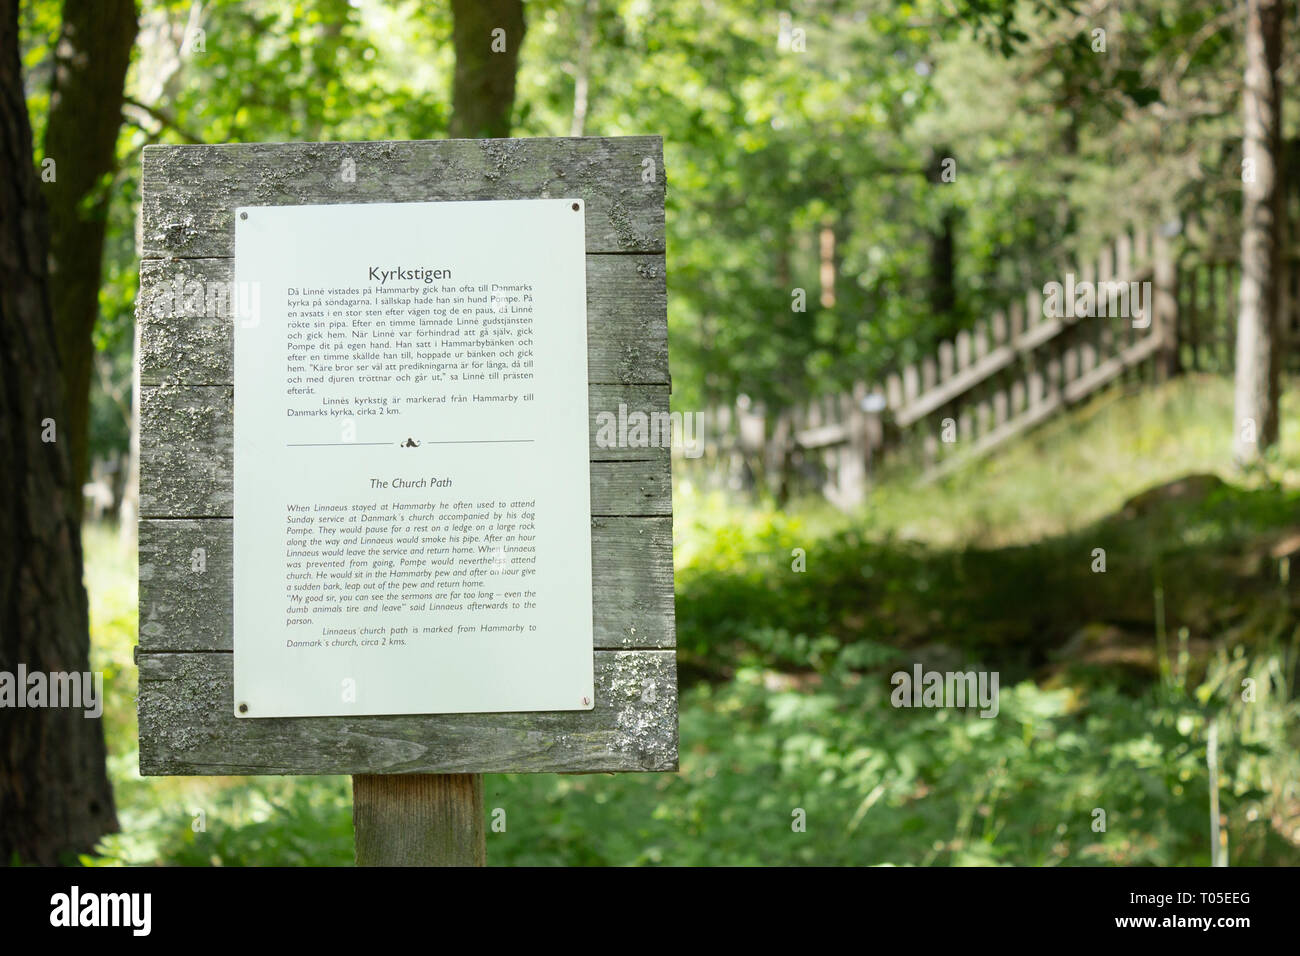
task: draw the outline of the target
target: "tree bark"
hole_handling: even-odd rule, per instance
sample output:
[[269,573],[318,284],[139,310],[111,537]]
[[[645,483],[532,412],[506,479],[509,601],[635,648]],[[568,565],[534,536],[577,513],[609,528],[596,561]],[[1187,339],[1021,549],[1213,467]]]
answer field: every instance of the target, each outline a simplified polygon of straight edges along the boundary
[[[30,672],[84,672],[89,670],[88,622],[79,532],[80,488],[71,471],[56,332],[52,317],[48,277],[48,226],[32,161],[32,136],[27,115],[18,48],[17,0],[0,0],[0,148],[8,174],[0,178],[0,455],[4,456],[3,492],[0,496],[0,670],[16,676],[19,663]],[[14,862],[52,864],[91,849],[100,836],[117,828],[113,800],[106,772],[102,722],[75,708],[0,708],[0,865]]]
[[1283,267],[1283,212],[1280,69],[1282,54],[1284,0],[1247,0],[1246,9],[1243,164],[1243,218],[1236,360],[1234,457],[1242,464],[1254,463],[1279,437],[1278,411]]
[[50,215],[50,292],[63,372],[66,421],[60,421],[61,438],[69,445],[72,474],[79,485],[88,473],[89,391],[94,354],[93,331],[97,318],[104,240],[111,194],[108,184],[116,166],[116,145],[121,122],[125,75],[139,24],[134,0],[64,0],[61,30],[55,49],[44,157],[55,161],[55,179],[41,183]]
[[525,25],[522,0],[452,0],[453,24],[453,42],[456,60],[453,84],[453,109],[449,134],[453,138],[504,138],[510,135],[515,92],[519,49],[524,39]]

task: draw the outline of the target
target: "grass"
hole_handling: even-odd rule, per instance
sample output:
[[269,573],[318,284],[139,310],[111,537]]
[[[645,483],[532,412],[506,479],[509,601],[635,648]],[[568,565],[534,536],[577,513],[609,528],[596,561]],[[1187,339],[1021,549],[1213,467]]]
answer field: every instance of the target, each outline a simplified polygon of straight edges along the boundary
[[[903,471],[873,491],[865,516],[865,531],[940,545],[987,546],[1022,544],[1076,531],[1117,511],[1126,499],[1142,490],[1193,473],[1209,473],[1242,485],[1244,480],[1231,465],[1233,384],[1220,376],[1185,376],[1163,387],[1133,393],[1118,389],[1106,392],[1072,414],[1051,421],[1005,449],[956,474],[936,488],[917,490],[914,474]],[[1281,412],[1283,431],[1279,447],[1287,453],[1271,463],[1271,479],[1286,487],[1300,487],[1300,391],[1293,389],[1284,395]],[[1245,487],[1259,487],[1262,474],[1244,482]]]
[[[1300,525],[1300,402],[1288,394],[1283,456],[1247,481],[1223,468],[1232,396],[1225,382],[1186,379],[1136,396],[1112,395],[934,488],[919,488],[904,476],[875,490],[864,514],[843,517],[812,501],[782,512],[679,486],[675,538],[681,671],[681,769],[678,774],[597,776],[491,775],[485,779],[490,863],[510,864],[1207,864],[1210,860],[1206,734],[1211,722],[1219,727],[1221,796],[1232,863],[1300,863],[1300,709],[1297,705],[1298,593],[1288,567],[1268,553],[1281,534]],[[105,668],[110,765],[124,833],[107,838],[90,864],[348,864],[351,859],[350,793],[347,778],[139,778],[134,723],[135,567],[132,547],[107,528],[86,532],[95,663]],[[890,673],[916,662],[934,669],[991,669],[1001,674],[1000,713],[994,720],[954,709],[898,709],[890,705]],[[1125,516],[1120,506],[1142,489],[1191,472],[1215,472],[1230,482],[1184,499],[1151,501]],[[1092,570],[1097,547],[1106,553],[1106,573]],[[793,569],[800,548],[807,570]]]

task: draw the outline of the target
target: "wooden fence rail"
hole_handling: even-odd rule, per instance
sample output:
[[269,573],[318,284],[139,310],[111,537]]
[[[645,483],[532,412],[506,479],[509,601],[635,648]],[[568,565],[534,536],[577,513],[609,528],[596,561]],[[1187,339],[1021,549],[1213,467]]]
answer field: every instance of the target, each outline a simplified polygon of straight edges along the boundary
[[[1095,294],[1095,314],[1074,315],[1063,313],[1067,275],[1048,277],[1064,287],[1059,297],[1035,288],[1007,310],[938,345],[933,353],[876,383],[857,382],[849,392],[812,399],[771,415],[743,395],[733,405],[706,409],[695,429],[703,450],[676,462],[688,475],[711,474],[734,488],[764,484],[782,498],[795,484],[818,489],[831,503],[848,510],[863,501],[872,474],[884,461],[910,461],[921,466],[924,480],[935,480],[1122,379],[1162,380],[1185,369],[1231,370],[1236,312],[1236,263],[1177,259],[1170,239],[1157,229],[1125,232],[1072,272],[1072,285],[1081,290],[1087,282]],[[1291,290],[1286,336],[1300,343],[1300,290]],[[1142,314],[1127,293],[1139,290]],[[1296,282],[1300,263],[1292,263],[1291,282]]]

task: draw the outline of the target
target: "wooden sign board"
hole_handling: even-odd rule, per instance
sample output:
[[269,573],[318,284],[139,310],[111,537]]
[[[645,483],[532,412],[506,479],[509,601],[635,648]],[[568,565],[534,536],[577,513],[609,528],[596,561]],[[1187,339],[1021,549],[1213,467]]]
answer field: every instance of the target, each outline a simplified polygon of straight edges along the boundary
[[[624,407],[652,414],[668,411],[662,148],[658,137],[146,147],[144,158],[138,314],[141,434],[139,717],[142,774],[321,774],[662,771],[677,768],[677,742],[669,447],[601,447],[596,440],[597,415]],[[415,713],[240,719],[234,710],[234,329],[240,307],[234,283],[237,210],[241,208],[570,198],[581,202],[585,237],[593,698],[588,709],[475,713]]]

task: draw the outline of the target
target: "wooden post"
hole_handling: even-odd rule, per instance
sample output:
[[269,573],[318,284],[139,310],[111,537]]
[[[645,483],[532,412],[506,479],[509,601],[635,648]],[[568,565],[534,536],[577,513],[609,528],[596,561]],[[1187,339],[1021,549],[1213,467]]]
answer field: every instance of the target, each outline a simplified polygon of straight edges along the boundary
[[864,382],[855,382],[847,401],[842,406],[844,414],[842,418],[847,432],[848,448],[841,454],[839,474],[839,488],[841,496],[841,507],[857,507],[865,501],[867,477],[870,464],[870,432],[867,413],[863,406],[867,396],[867,390]]
[[[1078,367],[1080,374],[1086,373],[1095,367],[1098,361],[1098,357],[1095,338],[1099,324],[1099,316],[1101,303],[1097,302],[1097,315],[1078,319],[1079,328],[1072,336],[1073,341],[1077,343]],[[1090,261],[1085,261],[1079,271],[1081,280],[1095,287],[1097,272],[1095,265]]]
[[739,454],[739,472],[733,471],[733,478],[739,478],[744,487],[757,490],[763,476],[767,430],[764,407],[743,395],[738,397],[735,404]]
[[486,865],[483,778],[481,774],[359,774],[353,776],[353,815],[355,830],[355,855],[357,866],[482,866]]
[[1152,332],[1160,337],[1159,357],[1156,363],[1158,380],[1177,375],[1180,370],[1178,328],[1178,309],[1176,291],[1176,267],[1169,240],[1157,231],[1154,239],[1153,262],[1153,285],[1152,320],[1155,325]]
[[1223,352],[1223,331],[1224,325],[1220,311],[1221,298],[1219,294],[1218,273],[1215,262],[1211,261],[1205,267],[1207,297],[1203,314],[1208,316],[1208,322],[1202,327],[1206,329],[1205,335],[1208,364],[1211,371],[1220,372],[1225,368],[1222,360]]
[[788,407],[775,416],[771,438],[766,447],[766,455],[765,466],[768,491],[780,501],[786,500],[793,480],[792,469],[793,422],[794,410]]

